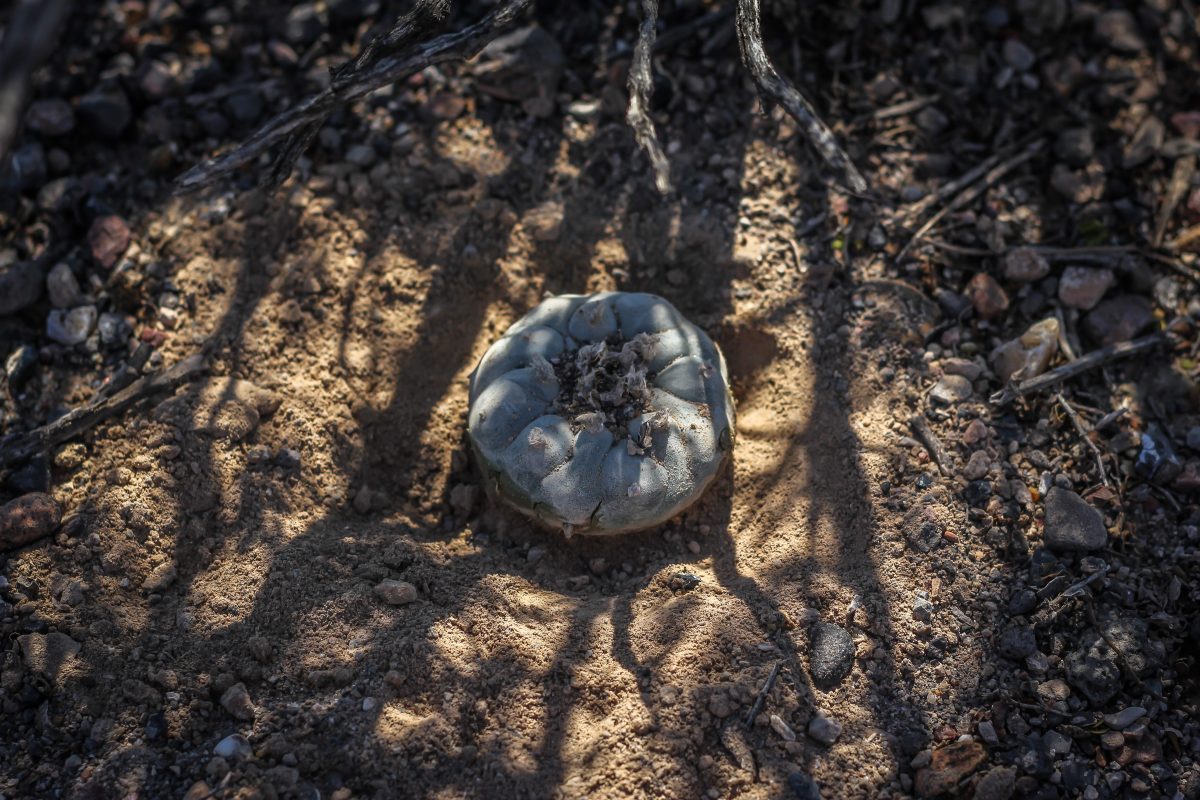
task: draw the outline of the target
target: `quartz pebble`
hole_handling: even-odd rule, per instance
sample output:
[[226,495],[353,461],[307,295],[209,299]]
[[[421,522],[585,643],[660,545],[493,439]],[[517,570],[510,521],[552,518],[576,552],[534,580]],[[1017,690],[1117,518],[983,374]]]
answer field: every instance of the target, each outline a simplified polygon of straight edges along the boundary
[[92,305],[85,305],[66,311],[59,309],[52,310],[47,316],[46,333],[49,338],[63,345],[72,346],[80,344],[86,341],[96,324],[98,315],[96,307]]
[[231,734],[218,742],[213,750],[213,754],[228,760],[246,760],[252,755],[251,747],[247,739],[240,734]]
[[1033,324],[1020,336],[998,347],[992,352],[990,360],[997,377],[1004,382],[1026,380],[1041,374],[1045,371],[1058,351],[1059,324],[1057,318],[1051,317]]

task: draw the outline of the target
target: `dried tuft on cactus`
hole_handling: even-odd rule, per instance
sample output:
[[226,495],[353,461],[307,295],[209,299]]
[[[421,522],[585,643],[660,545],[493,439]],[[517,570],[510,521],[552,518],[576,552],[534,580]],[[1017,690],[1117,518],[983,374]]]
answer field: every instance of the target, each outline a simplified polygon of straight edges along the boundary
[[468,435],[490,493],[521,511],[568,534],[602,535],[637,530],[665,522],[693,503],[716,476],[732,446],[734,409],[723,356],[708,336],[682,316],[669,302],[652,294],[608,292],[591,295],[564,295],[547,299],[510,328],[485,354],[471,378]]

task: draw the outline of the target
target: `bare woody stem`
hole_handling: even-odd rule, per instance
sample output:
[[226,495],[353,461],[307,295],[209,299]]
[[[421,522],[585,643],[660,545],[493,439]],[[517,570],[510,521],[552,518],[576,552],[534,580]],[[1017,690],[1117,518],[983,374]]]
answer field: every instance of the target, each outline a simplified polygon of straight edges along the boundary
[[641,0],[642,16],[628,79],[629,103],[626,119],[638,144],[646,153],[654,171],[656,187],[660,193],[667,194],[671,189],[669,163],[663,151],[648,111],[653,91],[651,56],[655,41],[659,7],[658,0]]
[[860,194],[867,191],[867,182],[838,143],[834,134],[822,120],[807,99],[788,81],[779,74],[766,54],[762,37],[759,0],[737,0],[736,26],[742,58],[765,100],[777,102],[797,122],[824,160],[840,172],[850,189]]
[[[285,177],[318,128],[335,109],[384,86],[398,82],[432,65],[471,58],[498,35],[513,25],[532,4],[534,0],[508,0],[482,20],[462,30],[409,46],[401,45],[397,53],[382,56],[369,46],[352,65],[362,62],[360,66],[336,73],[329,88],[274,117],[228,153],[202,162],[180,177],[175,187],[178,194],[195,191],[211,184],[257,158],[277,144],[284,143],[284,148],[272,169],[268,182]],[[440,3],[422,2],[393,28],[396,41],[406,43],[440,17],[436,13]]]

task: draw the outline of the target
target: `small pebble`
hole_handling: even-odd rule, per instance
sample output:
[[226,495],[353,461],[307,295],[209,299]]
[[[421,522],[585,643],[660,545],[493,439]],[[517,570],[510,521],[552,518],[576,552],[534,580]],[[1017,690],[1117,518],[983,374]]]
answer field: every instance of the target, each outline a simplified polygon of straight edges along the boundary
[[807,730],[808,735],[815,740],[827,746],[831,746],[840,736],[842,732],[842,725],[837,721],[822,715],[816,715],[809,723]]
[[23,546],[52,533],[58,529],[61,519],[61,510],[57,502],[48,494],[34,492],[17,498],[0,507],[0,551]]
[[1146,715],[1146,709],[1135,706],[1131,706],[1117,713],[1105,715],[1104,720],[1106,725],[1113,730],[1122,731],[1130,727],[1135,722]]
[[374,587],[374,594],[384,602],[390,605],[404,605],[414,602],[418,597],[418,592],[415,586],[403,581],[388,579],[381,582]]
[[971,397],[973,390],[971,383],[964,377],[957,375],[944,375],[934,386],[929,394],[931,398],[945,405],[954,405]]
[[228,760],[247,760],[252,754],[252,749],[247,739],[240,734],[231,734],[217,743],[213,750],[213,754]]
[[228,688],[221,696],[220,703],[225,710],[237,719],[245,721],[251,721],[255,718],[256,712],[254,705],[244,684],[236,683]]

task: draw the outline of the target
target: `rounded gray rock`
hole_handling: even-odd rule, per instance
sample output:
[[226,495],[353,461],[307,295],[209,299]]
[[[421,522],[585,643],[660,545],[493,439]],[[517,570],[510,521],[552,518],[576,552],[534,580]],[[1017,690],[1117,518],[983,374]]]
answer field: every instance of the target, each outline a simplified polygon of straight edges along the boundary
[[716,477],[733,444],[734,410],[724,358],[709,337],[660,296],[638,293],[606,292],[593,295],[561,295],[545,300],[507,330],[504,336],[489,348],[470,378],[468,435],[489,492],[520,511],[568,534],[611,534],[648,528],[666,521],[693,503]]

